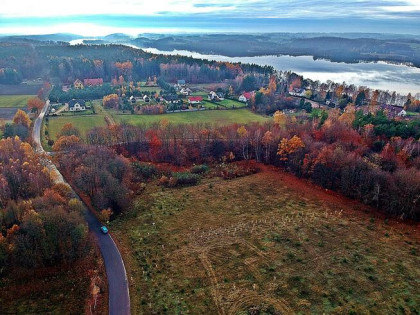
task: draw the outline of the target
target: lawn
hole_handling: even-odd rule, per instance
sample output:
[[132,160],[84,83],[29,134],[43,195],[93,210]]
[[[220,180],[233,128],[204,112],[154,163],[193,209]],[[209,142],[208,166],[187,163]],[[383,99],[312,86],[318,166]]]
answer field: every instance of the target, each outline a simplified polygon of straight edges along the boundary
[[61,130],[63,125],[67,123],[72,123],[75,127],[79,129],[83,137],[85,137],[87,131],[95,127],[102,127],[106,125],[104,118],[104,116],[100,114],[94,115],[87,115],[81,116],[83,115],[71,116],[60,116],[56,117],[50,116],[48,119],[48,131],[51,139],[56,140],[57,133]]
[[0,95],[0,108],[23,108],[27,107],[27,100],[31,98],[35,96],[33,95]]
[[219,103],[223,106],[227,108],[240,108],[248,106],[245,103],[230,99],[225,99],[219,102],[217,103]]
[[196,112],[190,112],[176,113],[157,115],[128,115],[118,114],[113,116],[117,122],[124,122],[135,125],[142,124],[150,124],[161,121],[162,119],[166,119],[170,122],[177,124],[186,123],[205,123],[220,124],[224,125],[233,123],[246,124],[252,122],[263,122],[268,120],[269,118],[258,115],[246,109],[240,109],[238,110],[211,110]]
[[417,314],[420,307],[420,237],[417,225],[388,220],[362,205],[318,188],[271,167],[265,167],[262,173],[227,181],[217,178],[205,178],[200,185],[186,188],[164,188],[153,183],[147,184],[145,192],[136,200],[131,210],[111,223],[110,227],[120,244],[131,281],[131,301],[133,313],[232,314],[321,314],[325,313],[344,314]]

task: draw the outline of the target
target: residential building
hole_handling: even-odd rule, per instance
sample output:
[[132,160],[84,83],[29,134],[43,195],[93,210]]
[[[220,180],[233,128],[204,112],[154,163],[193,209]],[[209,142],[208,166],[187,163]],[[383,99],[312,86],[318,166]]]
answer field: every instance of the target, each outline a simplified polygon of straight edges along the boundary
[[190,96],[192,97],[188,97],[188,103],[191,105],[200,104],[203,99],[203,97],[199,96]]
[[101,78],[95,78],[91,79],[84,79],[84,85],[87,86],[99,86],[103,84],[103,79]]
[[85,111],[86,109],[86,105],[84,100],[79,100],[73,99],[68,102],[68,110],[74,112],[81,111]]
[[78,79],[76,79],[73,84],[74,88],[77,89],[83,89],[84,87],[83,83]]

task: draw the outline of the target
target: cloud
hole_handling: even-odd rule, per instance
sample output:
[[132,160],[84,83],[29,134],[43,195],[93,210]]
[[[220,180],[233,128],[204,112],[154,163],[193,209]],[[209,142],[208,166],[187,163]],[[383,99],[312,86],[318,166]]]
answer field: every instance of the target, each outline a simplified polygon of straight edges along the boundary
[[243,17],[282,18],[326,18],[344,16],[349,16],[370,18],[383,17],[402,17],[406,12],[408,17],[420,17],[420,5],[418,0],[340,0],[336,1],[306,0],[295,1],[285,0],[212,0],[206,1],[198,0],[101,0],[99,5],[97,1],[73,0],[65,4],[59,3],[55,0],[20,0],[18,6],[15,0],[3,0],[0,9],[0,16],[4,18],[21,17],[45,17],[112,14],[113,15],[155,15],[164,14],[182,15],[195,14],[218,15],[235,17],[239,16]]
[[178,31],[199,32],[210,32],[216,29],[220,31],[275,32],[279,31],[304,32],[365,32],[420,33],[420,7],[419,0],[339,0],[335,1],[315,0],[159,0],[101,0],[99,5],[97,1],[73,0],[65,4],[58,4],[56,0],[20,0],[18,6],[15,0],[1,0],[0,11],[0,33],[31,33],[62,32],[102,34],[111,29],[132,34],[147,29],[153,29],[157,32]]

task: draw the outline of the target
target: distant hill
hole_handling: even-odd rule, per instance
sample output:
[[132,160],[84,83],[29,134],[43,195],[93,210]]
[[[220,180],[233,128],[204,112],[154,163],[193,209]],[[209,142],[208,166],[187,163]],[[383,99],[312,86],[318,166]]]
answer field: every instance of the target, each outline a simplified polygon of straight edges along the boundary
[[62,33],[57,33],[55,34],[33,35],[16,35],[6,36],[0,37],[0,40],[5,41],[5,40],[9,41],[27,39],[27,40],[44,41],[61,41],[68,42],[76,39],[83,38],[83,36],[74,34]]
[[96,37],[88,37],[72,34],[58,33],[60,34],[7,36],[0,37],[0,41],[33,43],[49,41],[60,42],[69,42],[76,39],[84,39],[83,44],[130,44],[138,47],[151,48],[162,50],[188,50],[204,54],[215,54],[236,57],[271,55],[289,55],[296,56],[309,55],[319,59],[326,59],[337,62],[356,63],[361,61],[372,62],[380,61],[410,64],[420,68],[420,40],[418,36],[408,35],[370,33],[282,33],[248,34],[173,34],[169,35],[144,33],[135,38],[123,33],[117,33]]

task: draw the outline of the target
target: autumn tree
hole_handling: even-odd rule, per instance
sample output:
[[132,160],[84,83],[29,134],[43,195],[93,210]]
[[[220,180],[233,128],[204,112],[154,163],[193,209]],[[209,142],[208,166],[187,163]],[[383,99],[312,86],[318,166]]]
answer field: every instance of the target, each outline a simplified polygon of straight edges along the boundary
[[52,148],[53,150],[57,152],[70,150],[72,149],[81,143],[81,139],[78,137],[74,135],[69,135],[71,136],[61,136],[54,144]]
[[281,128],[285,128],[287,120],[287,116],[282,112],[280,111],[276,111],[273,116],[274,122]]
[[29,128],[31,124],[31,121],[28,115],[22,110],[18,109],[14,117],[13,118],[13,123],[17,125],[21,125],[26,127]]
[[301,138],[296,135],[294,135],[291,139],[283,138],[280,143],[278,147],[277,155],[279,155],[281,161],[287,161],[290,155],[305,147],[305,146]]
[[111,95],[104,96],[103,99],[103,106],[106,108],[118,109],[119,102],[119,98],[117,94],[109,94]]
[[39,111],[43,108],[45,104],[43,100],[42,100],[38,97],[33,97],[35,98],[30,98],[27,103],[28,109],[32,112],[36,112],[38,115]]
[[242,148],[242,154],[245,160],[249,159],[248,146],[249,141],[248,140],[248,134],[249,136],[248,130],[244,127],[246,126],[242,126],[237,129],[237,133],[240,139],[241,144]]
[[69,136],[73,135],[80,138],[80,131],[71,123],[68,123],[64,124],[60,132],[57,134],[57,138],[59,138],[63,136]]
[[268,162],[270,161],[270,157],[271,147],[272,146],[274,141],[274,137],[272,132],[268,130],[269,131],[266,131],[262,139],[262,142],[265,148],[265,161]]

